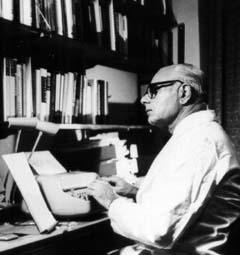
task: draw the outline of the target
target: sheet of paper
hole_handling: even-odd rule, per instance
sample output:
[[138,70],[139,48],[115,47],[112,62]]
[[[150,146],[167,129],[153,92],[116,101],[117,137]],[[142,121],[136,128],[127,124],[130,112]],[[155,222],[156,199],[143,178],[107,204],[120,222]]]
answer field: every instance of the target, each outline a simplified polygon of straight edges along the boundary
[[[66,170],[49,151],[35,151],[32,155],[29,162],[32,167],[33,167],[37,174],[42,175],[50,175],[68,172]],[[30,153],[30,152],[27,152],[26,155],[27,159]]]
[[26,155],[22,151],[22,153],[7,154],[2,156],[8,167],[22,195],[33,218],[41,234],[43,232],[48,232],[52,230],[56,226],[57,222],[49,210],[44,200],[38,185],[30,167],[27,161]]

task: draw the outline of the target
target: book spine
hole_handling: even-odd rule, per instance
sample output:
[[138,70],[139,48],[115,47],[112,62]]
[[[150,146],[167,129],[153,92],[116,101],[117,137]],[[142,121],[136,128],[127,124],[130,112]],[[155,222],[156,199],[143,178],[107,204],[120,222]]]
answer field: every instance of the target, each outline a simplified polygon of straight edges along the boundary
[[10,60],[9,58],[5,58],[5,82],[4,87],[5,103],[5,120],[9,117],[11,117],[10,110]]
[[61,92],[60,94],[61,86],[61,75],[62,74],[58,73],[56,75],[56,84],[55,101],[55,106],[54,121],[58,123],[59,121],[60,123],[60,117],[61,115],[60,110],[60,106]]
[[116,51],[116,37],[115,26],[114,11],[114,7],[113,0],[110,0],[109,7],[109,13],[110,29],[110,40],[111,50]]
[[33,105],[32,88],[32,69],[31,58],[27,58],[26,65],[25,73],[26,91],[26,117],[30,117],[29,118],[33,116]]
[[46,91],[46,113],[45,120],[48,121],[49,121],[50,115],[50,108],[51,92],[51,76],[50,72],[47,72],[47,76]]
[[9,20],[12,21],[14,20],[14,5],[13,0],[8,0],[6,1],[7,0],[1,2],[2,4],[2,8],[1,17]]
[[51,79],[50,84],[51,82],[50,89],[50,110],[49,121],[54,122],[55,122],[55,114],[56,108],[55,110],[56,101],[55,103],[56,93],[56,74],[57,73],[53,72],[51,74]]
[[20,64],[17,64],[16,67],[16,98],[16,116],[19,117],[23,117],[23,110],[22,93],[22,68]]
[[46,97],[47,83],[47,70],[44,68],[42,68],[40,69],[41,73],[41,104],[40,119],[41,121],[45,121],[46,119],[46,107],[47,101]]
[[35,75],[35,100],[34,104],[35,102],[36,113],[35,113],[37,118],[40,119],[41,113],[41,102],[42,100],[41,95],[42,93],[41,88],[42,90],[41,85],[41,70],[39,69],[37,69],[34,71]]
[[15,65],[16,59],[9,59],[9,66],[10,64],[9,71],[10,71],[9,76],[9,92],[10,110],[10,115],[11,117],[15,117],[16,115],[16,108],[15,104],[16,100],[15,97],[16,93],[15,88],[15,81],[16,67]]
[[55,0],[55,4],[56,20],[56,30],[59,35],[63,35],[63,18],[62,5],[61,0]]
[[72,0],[65,0],[65,4],[66,20],[67,33],[66,34],[69,38],[73,38],[73,15],[72,11],[73,9],[72,4]]

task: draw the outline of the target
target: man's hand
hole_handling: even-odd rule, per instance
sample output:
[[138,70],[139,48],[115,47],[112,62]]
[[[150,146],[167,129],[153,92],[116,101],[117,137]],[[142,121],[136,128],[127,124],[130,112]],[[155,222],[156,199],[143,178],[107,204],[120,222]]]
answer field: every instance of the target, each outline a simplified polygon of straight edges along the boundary
[[117,198],[118,198],[118,195],[114,192],[113,188],[109,183],[105,181],[100,179],[96,179],[96,180],[89,184],[87,191],[86,190],[87,194],[95,198],[99,204],[100,204],[107,209],[109,209],[110,204]]
[[135,197],[138,190],[139,189],[130,184],[123,179],[115,175],[114,176],[106,177],[102,177],[101,179],[108,182],[110,184],[111,184],[115,192],[120,195],[125,196],[131,197]]

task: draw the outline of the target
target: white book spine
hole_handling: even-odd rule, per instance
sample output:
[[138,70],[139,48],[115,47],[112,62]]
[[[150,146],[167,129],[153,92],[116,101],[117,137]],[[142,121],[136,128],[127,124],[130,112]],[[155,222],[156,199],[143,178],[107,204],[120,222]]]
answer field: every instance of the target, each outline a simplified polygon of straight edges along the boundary
[[68,75],[70,74],[66,73],[64,75],[63,90],[62,108],[62,121],[60,122],[65,123],[66,123],[66,113],[67,101],[68,85]]
[[1,3],[1,8],[2,6],[1,11],[2,9],[1,17],[2,17],[9,20],[13,20],[14,18],[13,5],[13,1],[15,0],[2,0]]
[[114,15],[114,11],[113,0],[110,0],[109,7],[109,13],[110,29],[110,42],[111,50],[116,51],[116,41],[115,26]]
[[35,72],[35,87],[36,85],[35,92],[36,93],[35,96],[36,100],[35,104],[36,110],[36,116],[39,120],[40,119],[41,111],[41,73],[40,69],[36,69]]
[[22,90],[22,68],[20,64],[17,64],[16,69],[16,113],[17,117],[22,117],[23,115],[23,111]]
[[55,111],[60,111],[60,92],[61,78],[61,74],[59,73],[57,74],[56,75],[56,85],[55,100]]
[[22,7],[19,11],[23,13],[20,13],[20,22],[23,24],[30,26],[32,25],[32,9],[31,0],[20,0],[20,5],[21,3]]
[[65,75],[61,74],[60,85],[60,90],[59,105],[61,114],[63,114],[63,96],[64,82],[64,76]]
[[3,95],[3,120],[6,121],[7,119],[7,100],[8,102],[7,97],[7,82],[6,65],[7,59],[4,57],[2,61],[3,61],[2,65],[3,71],[2,69],[3,76],[2,74],[2,79],[3,87],[2,85]]
[[99,0],[94,0],[93,2],[94,10],[95,18],[96,32],[98,33],[102,32],[102,18],[101,11],[99,3]]
[[26,68],[26,81],[25,79],[26,85],[26,117],[32,117],[33,115],[33,103],[32,86],[32,71],[31,58],[29,58],[27,59]]
[[15,117],[16,115],[16,107],[15,102],[16,102],[15,98],[16,96],[15,83],[16,81],[14,67],[15,63],[14,65],[14,59],[10,59],[10,69],[9,84],[10,88],[9,86],[10,98],[9,96],[10,102],[10,115],[11,117]]
[[97,100],[98,102],[97,93],[98,95],[98,90],[97,79],[92,79],[91,82],[91,108],[92,120],[92,124],[96,124],[97,122],[98,103]]
[[67,35],[69,38],[73,38],[73,16],[72,9],[73,11],[72,4],[72,0],[65,0],[66,11],[66,15],[67,31]]
[[73,106],[72,108],[73,102],[73,90],[74,74],[71,72],[69,72],[68,75],[67,86],[66,103],[66,114],[65,123],[70,124],[72,123],[72,118],[73,112],[72,113]]
[[56,15],[57,27],[57,32],[59,35],[63,35],[63,18],[62,9],[61,0],[55,0]]

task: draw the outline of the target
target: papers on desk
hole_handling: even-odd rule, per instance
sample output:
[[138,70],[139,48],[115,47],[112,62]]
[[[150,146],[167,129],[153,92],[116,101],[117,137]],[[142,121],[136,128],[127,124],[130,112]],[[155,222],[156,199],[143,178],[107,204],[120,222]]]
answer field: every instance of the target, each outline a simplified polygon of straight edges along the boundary
[[[32,155],[29,162],[30,164],[36,172],[37,174],[42,175],[48,175],[59,174],[67,172],[65,168],[61,165],[49,151],[35,151]],[[27,158],[29,157],[30,153],[31,152],[26,152],[28,153],[25,153]]]
[[57,222],[49,210],[44,200],[39,187],[30,167],[27,161],[27,157],[26,157],[25,153],[13,153],[15,154],[10,154],[2,156],[8,167],[23,197],[34,220],[38,228],[40,233],[47,232],[51,231],[56,226]]

